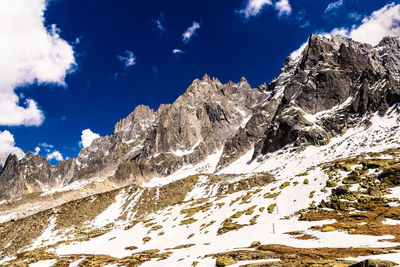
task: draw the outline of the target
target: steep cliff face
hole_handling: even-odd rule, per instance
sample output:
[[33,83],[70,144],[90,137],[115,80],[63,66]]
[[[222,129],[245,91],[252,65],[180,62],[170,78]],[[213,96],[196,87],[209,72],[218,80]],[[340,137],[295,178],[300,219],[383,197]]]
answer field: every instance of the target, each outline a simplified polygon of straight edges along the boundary
[[327,38],[312,34],[307,45],[300,58],[294,59],[288,59],[279,78],[270,84],[271,90],[275,92],[274,98],[279,102],[273,119],[265,132],[265,137],[257,143],[254,157],[278,150],[284,146],[292,143],[297,147],[305,144],[320,145],[328,143],[331,137],[342,133],[366,114],[377,112],[384,114],[389,108],[400,101],[399,69],[394,67],[399,65],[399,38],[387,37],[376,47],[337,37]]
[[[205,75],[202,80],[196,79],[189,87],[186,92],[170,105],[162,105],[154,114],[149,108],[145,108],[146,114],[139,124],[146,129],[132,139],[125,139],[125,143],[136,142],[140,140],[140,150],[129,158],[129,163],[126,162],[118,168],[115,179],[125,181],[130,177],[136,179],[139,183],[152,177],[169,175],[186,165],[191,164],[193,165],[202,161],[209,155],[221,150],[226,140],[232,136],[250,117],[256,105],[269,96],[265,91],[252,89],[243,77],[237,85],[231,82],[224,85],[218,80]],[[132,119],[138,118],[136,111],[125,119],[117,125],[114,135],[126,137],[128,132],[135,132],[135,123],[131,123]],[[119,125],[127,125],[122,127]]]
[[72,179],[76,172],[76,165],[74,159],[68,159],[54,166],[49,163],[46,158],[31,153],[27,153],[24,158],[18,161],[17,157],[14,154],[9,156],[6,161],[5,166],[0,175],[0,197],[5,198],[12,196],[17,196],[34,192],[46,191],[50,189],[67,183]]
[[171,104],[161,105],[157,111],[143,105],[138,106],[130,115],[116,123],[113,134],[95,140],[92,145],[82,150],[76,159],[69,159],[52,167],[43,157],[28,153],[25,158],[19,161],[13,156],[9,157],[0,175],[0,198],[6,198],[67,185],[78,181],[95,179],[113,186],[120,186],[132,183],[141,184],[155,177],[167,176],[186,166],[192,166],[202,162],[211,155],[217,154],[217,167],[206,169],[207,173],[221,170],[253,149],[253,160],[264,155],[278,150],[288,145],[301,148],[307,145],[323,145],[328,143],[332,137],[341,134],[359,122],[361,118],[376,112],[383,114],[392,106],[400,101],[400,38],[386,37],[376,47],[337,37],[327,38],[312,34],[306,47],[298,57],[286,60],[279,76],[267,86],[264,84],[253,90],[244,77],[237,83],[230,82],[223,84],[217,79],[205,75],[201,80],[195,79],[184,94]]

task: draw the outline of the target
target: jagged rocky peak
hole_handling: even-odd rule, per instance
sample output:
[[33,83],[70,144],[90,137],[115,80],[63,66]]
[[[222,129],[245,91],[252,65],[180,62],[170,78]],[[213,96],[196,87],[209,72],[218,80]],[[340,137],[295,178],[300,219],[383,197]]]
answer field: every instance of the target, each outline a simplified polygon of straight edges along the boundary
[[[244,77],[236,83],[230,81],[224,84],[206,74],[202,79],[195,79],[183,94],[173,104],[163,104],[155,111],[144,105],[137,106],[134,111],[115,125],[113,134],[96,139],[89,147],[82,149],[77,158],[68,160],[52,166],[43,158],[30,154],[20,161],[11,158],[0,175],[0,181],[14,181],[0,188],[0,194],[16,195],[40,190],[96,177],[121,184],[134,183],[140,184],[154,177],[160,177],[172,174],[184,166],[200,164],[210,155],[220,153],[217,170],[224,168],[254,148],[253,159],[278,150],[288,145],[298,146],[327,144],[332,137],[342,133],[360,121],[361,117],[376,112],[382,114],[393,104],[400,102],[399,76],[400,66],[400,46],[399,38],[388,37],[383,39],[377,46],[373,46],[334,36],[328,38],[317,35],[311,35],[303,51],[297,56],[286,60],[278,77],[269,84],[263,84],[254,90]],[[215,164],[205,171],[210,172],[215,171]]]
[[215,94],[222,85],[222,84],[219,80],[215,78],[211,78],[208,74],[205,74],[202,79],[195,79],[189,86],[186,91],[182,96],[188,96],[186,97],[196,98],[200,97],[205,94]]
[[[255,156],[275,151],[289,144],[297,146],[307,144],[320,145],[328,143],[331,137],[341,133],[350,127],[364,115],[376,112],[383,114],[394,104],[399,102],[400,98],[399,84],[396,80],[398,70],[392,67],[399,63],[399,59],[396,53],[386,53],[382,55],[379,51],[385,50],[387,41],[382,43],[375,47],[355,41],[334,36],[329,38],[316,35],[312,35],[300,56],[294,60],[287,60],[278,79],[274,80],[270,86],[274,93],[274,97],[280,102],[275,111],[275,117],[266,131],[266,138],[257,144]],[[398,38],[394,38],[392,42],[398,42]],[[389,48],[394,45],[389,42]]]
[[393,74],[395,79],[400,82],[400,38],[398,37],[385,37],[381,41],[376,48],[376,50],[379,55],[382,59],[382,63],[385,68],[389,70],[389,72]]
[[135,110],[124,119],[120,120],[115,126],[114,130],[114,134],[121,136],[123,142],[127,141],[132,140],[140,136],[140,134],[153,124],[156,115],[154,110],[147,106],[143,105],[140,105],[135,108]]
[[149,107],[145,105],[140,105],[136,107],[134,111],[125,118],[120,120],[115,126],[114,133],[117,133],[123,130],[132,124],[138,123],[139,124],[148,124],[148,121],[150,121],[154,120],[154,116],[155,114],[154,110]]
[[20,160],[14,155],[9,155],[2,171],[0,174],[0,188],[5,189],[0,191],[0,198],[16,196],[50,189],[50,188],[61,185],[66,185],[71,180],[72,180],[76,172],[75,159],[68,159],[57,164],[58,165],[53,166],[48,162],[46,158],[29,152]]
[[183,95],[178,98],[172,105],[168,105],[160,106],[157,112],[154,149],[151,153],[162,153],[188,150],[192,149],[194,145],[202,143],[211,151],[213,151],[221,146],[225,138],[233,133],[241,123],[255,101],[260,92],[251,89],[247,82],[242,81],[238,84],[229,83],[224,85],[216,78],[210,78],[207,74],[200,80],[196,78]]
[[0,183],[2,184],[7,181],[7,179],[11,178],[11,174],[10,176],[9,174],[18,172],[18,166],[19,168],[18,160],[17,156],[14,154],[9,154],[9,155],[6,160],[4,166],[2,170],[2,176],[0,176],[4,179],[0,179]]

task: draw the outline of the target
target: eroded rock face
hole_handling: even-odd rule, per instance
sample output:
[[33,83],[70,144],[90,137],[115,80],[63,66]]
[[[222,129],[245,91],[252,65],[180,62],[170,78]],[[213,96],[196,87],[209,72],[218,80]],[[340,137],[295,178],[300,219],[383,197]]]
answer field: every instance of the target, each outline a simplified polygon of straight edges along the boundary
[[75,160],[71,159],[68,159],[53,166],[48,162],[46,158],[28,152],[24,158],[18,161],[17,157],[14,154],[9,156],[6,161],[5,166],[0,175],[0,197],[5,198],[9,196],[14,196],[47,190],[65,183],[65,181],[70,181],[76,173],[76,167]]
[[[155,176],[165,176],[173,173],[186,164],[195,164],[202,161],[211,154],[222,149],[227,139],[233,136],[239,128],[251,115],[256,105],[268,96],[264,91],[252,89],[243,77],[237,85],[231,82],[224,85],[216,79],[212,79],[206,74],[202,80],[195,79],[186,92],[170,105],[161,105],[154,115],[153,123],[142,137],[141,143],[142,149],[130,159],[130,165],[128,169],[132,169],[130,175],[141,182]],[[127,173],[122,178],[116,174],[115,179],[126,181]]]
[[312,35],[301,57],[296,60],[288,59],[278,79],[271,83],[272,91],[276,93],[274,97],[279,103],[275,116],[265,133],[265,137],[256,146],[255,156],[275,151],[289,144],[300,146],[305,144],[320,145],[328,143],[331,137],[341,133],[353,126],[354,122],[358,122],[357,118],[369,113],[378,112],[383,115],[389,108],[400,100],[399,69],[395,67],[400,63],[398,49],[399,39],[387,37],[376,47],[337,37],[333,37],[329,39],[316,35]]
[[244,77],[237,84],[230,82],[223,84],[217,79],[205,75],[201,80],[195,79],[185,93],[172,104],[162,105],[155,111],[146,106],[140,105],[129,115],[116,124],[112,135],[99,138],[93,141],[91,145],[81,151],[76,159],[69,159],[52,167],[44,158],[30,153],[19,162],[13,156],[0,176],[0,180],[4,185],[4,196],[15,196],[22,194],[46,190],[53,187],[65,185],[81,180],[96,178],[106,179],[119,186],[134,182],[139,184],[156,176],[160,177],[170,175],[185,165],[199,163],[211,154],[222,149],[227,139],[235,135],[238,129],[250,118],[255,106],[265,99],[269,95],[263,90],[252,89]]
[[4,198],[69,184],[77,181],[95,178],[120,186],[131,183],[140,184],[154,177],[161,177],[169,175],[189,164],[194,165],[203,161],[209,156],[219,151],[221,155],[216,170],[221,170],[254,148],[253,159],[280,149],[289,144],[300,148],[306,145],[326,145],[332,137],[342,133],[356,124],[364,115],[377,112],[382,115],[393,105],[400,101],[400,38],[386,37],[376,47],[337,37],[326,38],[316,35],[311,35],[307,46],[299,57],[286,59],[278,78],[274,79],[268,86],[264,84],[253,90],[244,77],[237,83],[230,82],[223,84],[217,79],[206,75],[201,79],[196,79],[174,103],[162,105],[155,111],[145,105],[138,106],[130,115],[116,123],[113,134],[94,140],[90,147],[83,148],[76,159],[69,159],[54,166],[50,165],[44,158],[28,153],[25,158],[19,161],[13,156],[8,159],[0,175],[0,197]]

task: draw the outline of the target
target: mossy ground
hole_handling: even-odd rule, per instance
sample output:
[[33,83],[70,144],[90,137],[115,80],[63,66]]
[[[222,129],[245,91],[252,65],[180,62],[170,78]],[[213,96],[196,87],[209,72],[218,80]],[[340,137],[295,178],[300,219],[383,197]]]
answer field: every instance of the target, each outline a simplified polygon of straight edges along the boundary
[[[240,261],[250,261],[255,260],[260,261],[260,263],[244,266],[332,266],[349,266],[358,262],[354,261],[338,260],[343,258],[364,256],[382,254],[383,250],[379,248],[315,248],[311,249],[303,248],[297,248],[281,245],[259,245],[258,242],[254,242],[251,246],[245,250],[238,250],[208,255],[206,256],[215,258],[218,264],[218,259],[230,259],[230,262],[238,262],[240,265]],[[277,261],[268,263],[261,263],[263,259],[278,259],[281,261]],[[386,266],[395,266],[392,262],[391,264]]]
[[326,186],[330,188],[331,194],[327,201],[321,201],[318,205],[314,205],[305,211],[300,212],[300,220],[315,221],[329,219],[333,219],[337,222],[328,225],[324,225],[313,227],[322,231],[326,231],[330,229],[345,231],[350,234],[370,235],[374,236],[393,235],[393,239],[387,240],[393,242],[400,242],[400,225],[390,225],[382,223],[387,219],[400,220],[400,213],[399,200],[387,197],[391,189],[400,186],[400,149],[393,149],[379,153],[368,153],[356,157],[339,160],[324,165],[323,167],[329,178]]

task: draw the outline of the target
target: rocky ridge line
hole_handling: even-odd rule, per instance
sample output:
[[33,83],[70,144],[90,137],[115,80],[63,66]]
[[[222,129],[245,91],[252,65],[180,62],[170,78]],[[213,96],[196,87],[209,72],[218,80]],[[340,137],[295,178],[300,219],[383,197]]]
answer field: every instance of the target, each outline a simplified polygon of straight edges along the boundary
[[[254,148],[253,160],[289,145],[301,148],[306,145],[326,145],[332,137],[343,133],[366,115],[374,113],[384,114],[390,106],[400,102],[399,72],[400,60],[400,39],[395,37],[386,37],[375,47],[348,39],[336,37],[327,38],[312,34],[306,47],[298,58],[287,58],[278,78],[274,79],[268,86],[263,85],[253,90],[243,77],[237,84],[230,82],[223,84],[217,79],[205,75],[202,80],[195,79],[183,95],[172,104],[161,105],[157,111],[145,106],[138,106],[133,113],[116,124],[113,134],[95,140],[90,147],[83,149],[76,159],[69,159],[52,167],[44,158],[29,153],[19,161],[13,156],[9,157],[0,175],[0,199],[45,190],[83,180],[95,178],[110,182],[115,186],[120,186],[132,183],[141,184],[155,177],[167,176],[188,165],[194,165],[205,160],[210,155],[221,150],[217,170],[220,170]],[[204,171],[213,172],[213,168]]]

